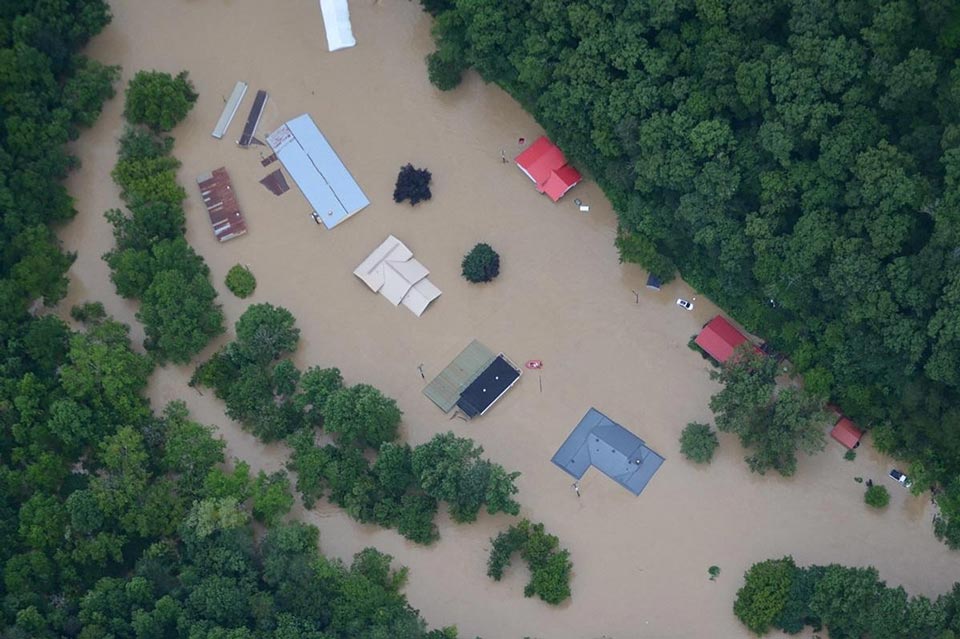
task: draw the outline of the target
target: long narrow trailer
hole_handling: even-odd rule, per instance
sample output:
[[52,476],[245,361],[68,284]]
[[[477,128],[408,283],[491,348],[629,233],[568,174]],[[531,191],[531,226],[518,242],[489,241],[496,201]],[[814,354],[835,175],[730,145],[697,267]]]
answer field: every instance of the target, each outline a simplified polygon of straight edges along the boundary
[[247,90],[248,85],[244,82],[238,80],[230,97],[226,102],[219,119],[211,135],[217,139],[221,139],[232,121]]
[[268,98],[266,91],[260,89],[256,95],[241,136],[237,144],[242,147],[248,147],[258,126]]

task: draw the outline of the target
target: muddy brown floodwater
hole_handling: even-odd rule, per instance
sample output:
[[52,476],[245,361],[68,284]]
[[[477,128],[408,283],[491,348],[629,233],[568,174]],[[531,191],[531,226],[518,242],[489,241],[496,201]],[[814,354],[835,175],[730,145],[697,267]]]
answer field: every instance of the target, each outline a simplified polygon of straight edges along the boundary
[[[522,172],[500,160],[500,150],[515,155],[518,138],[535,139],[539,127],[506,94],[470,73],[457,91],[441,94],[429,85],[422,58],[432,49],[429,19],[413,1],[351,2],[357,48],[328,53],[317,3],[252,0],[114,1],[114,22],[90,44],[89,55],[124,68],[124,83],[137,69],[188,70],[201,97],[187,120],[173,132],[187,198],[188,240],[207,260],[231,326],[249,302],[271,302],[292,310],[303,333],[297,364],[337,365],[349,383],[370,382],[397,400],[404,413],[403,435],[415,445],[448,428],[479,441],[492,459],[523,473],[519,481],[522,515],[543,523],[570,549],[574,565],[572,601],[556,609],[522,596],[526,568],[515,566],[501,584],[484,576],[489,540],[512,519],[482,515],[476,524],[459,526],[441,516],[441,541],[428,549],[412,545],[393,532],[358,525],[330,504],[294,515],[320,526],[322,551],[342,558],[373,544],[411,568],[407,596],[433,626],[457,624],[463,637],[626,638],[742,637],[747,634],[730,612],[743,571],[754,561],[791,553],[799,563],[873,564],[890,584],[902,584],[912,594],[937,595],[960,574],[960,560],[931,536],[929,505],[883,477],[891,462],[863,446],[855,462],[846,462],[833,441],[816,457],[803,459],[793,479],[751,475],[736,440],[722,434],[718,456],[707,469],[689,464],[679,454],[678,433],[688,421],[709,421],[708,397],[716,390],[705,361],[686,347],[688,339],[718,310],[702,296],[691,314],[674,306],[674,298],[696,295],[681,281],[657,293],[644,288],[645,274],[636,266],[620,265],[613,244],[616,216],[594,183],[581,184],[557,205],[537,193]],[[243,150],[235,146],[254,91],[263,88],[271,94],[259,135],[291,117],[310,112],[373,203],[332,232],[315,225],[306,202],[295,187],[278,199],[256,182],[270,170],[259,165],[261,146]],[[122,122],[120,97],[107,104],[102,118],[73,145],[83,164],[68,180],[80,215],[60,233],[67,248],[78,253],[64,310],[77,301],[99,299],[142,340],[133,304],[116,296],[101,256],[113,243],[103,212],[120,204],[110,175]],[[580,499],[549,458],[591,405],[637,433],[667,461],[639,499],[592,469],[583,479]],[[485,416],[470,423],[451,421],[421,394],[420,363],[429,379],[474,337],[518,362],[542,359],[542,372],[527,371],[515,388]],[[351,272],[389,233],[401,238],[427,267],[443,294],[419,319],[370,292]],[[187,387],[191,368],[169,366],[155,372],[149,392],[156,406],[183,397],[197,420],[216,425],[231,454],[266,470],[282,468],[287,452],[280,446],[263,446],[224,416],[222,404]],[[223,165],[228,169],[250,232],[222,246],[214,239],[194,181],[197,175]],[[433,199],[414,208],[391,202],[396,170],[408,161],[433,171]],[[489,242],[502,255],[502,275],[490,285],[468,285],[459,275],[460,258],[477,241]],[[209,135],[236,80],[249,82],[250,91],[223,141]],[[222,278],[234,263],[249,264],[259,283],[253,299],[240,302],[225,290]],[[880,514],[866,509],[856,475],[891,484],[892,504]],[[707,568],[715,564],[723,570],[717,582],[708,581]],[[573,197],[591,205],[589,214],[578,213]]]

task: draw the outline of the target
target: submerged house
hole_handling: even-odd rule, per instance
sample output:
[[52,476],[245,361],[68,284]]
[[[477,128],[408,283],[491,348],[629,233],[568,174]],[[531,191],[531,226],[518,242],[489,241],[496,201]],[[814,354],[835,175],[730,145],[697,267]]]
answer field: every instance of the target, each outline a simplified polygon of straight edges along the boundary
[[516,384],[523,372],[502,353],[496,354],[477,340],[474,340],[465,348],[424,388],[423,393],[445,413],[457,408],[469,419],[484,414]]
[[535,184],[538,191],[544,193],[556,203],[567,191],[581,181],[582,177],[578,171],[568,164],[563,152],[546,137],[542,136],[528,148],[518,155],[515,159],[517,165]]
[[696,345],[718,362],[723,364],[730,358],[738,347],[748,341],[747,337],[723,317],[718,315],[705,325],[695,340]]
[[414,258],[411,250],[397,238],[390,234],[355,270],[354,274],[364,282],[372,291],[380,293],[395,306],[402,304],[417,316],[421,316],[431,302],[441,295],[441,291],[428,279],[429,271],[424,265]]
[[580,479],[592,465],[635,495],[639,496],[664,461],[663,457],[645,445],[644,441],[594,408],[590,408],[552,458],[552,462],[576,479]]

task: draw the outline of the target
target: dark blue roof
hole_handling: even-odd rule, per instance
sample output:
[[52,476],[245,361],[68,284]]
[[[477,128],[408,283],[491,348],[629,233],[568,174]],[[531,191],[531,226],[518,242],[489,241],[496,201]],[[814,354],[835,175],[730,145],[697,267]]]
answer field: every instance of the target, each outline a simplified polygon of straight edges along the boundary
[[456,404],[468,417],[472,418],[483,413],[513,385],[520,376],[520,372],[501,354],[491,362],[487,368],[464,390]]
[[555,464],[577,479],[581,478],[589,466],[593,466],[638,496],[665,459],[646,446],[643,440],[610,419],[592,407],[571,433],[552,459]]
[[661,279],[652,273],[650,273],[647,280],[646,285],[648,287],[659,291],[661,287],[662,283]]

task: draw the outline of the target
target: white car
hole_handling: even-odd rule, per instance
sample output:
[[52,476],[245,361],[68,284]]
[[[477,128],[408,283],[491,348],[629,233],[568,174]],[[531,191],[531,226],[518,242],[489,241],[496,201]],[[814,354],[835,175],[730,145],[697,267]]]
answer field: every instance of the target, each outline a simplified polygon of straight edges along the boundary
[[905,474],[896,469],[892,469],[889,473],[890,477],[902,485],[908,488],[912,485],[912,483]]
[[675,303],[682,308],[689,311],[693,310],[694,306],[692,302],[682,298],[678,298]]

